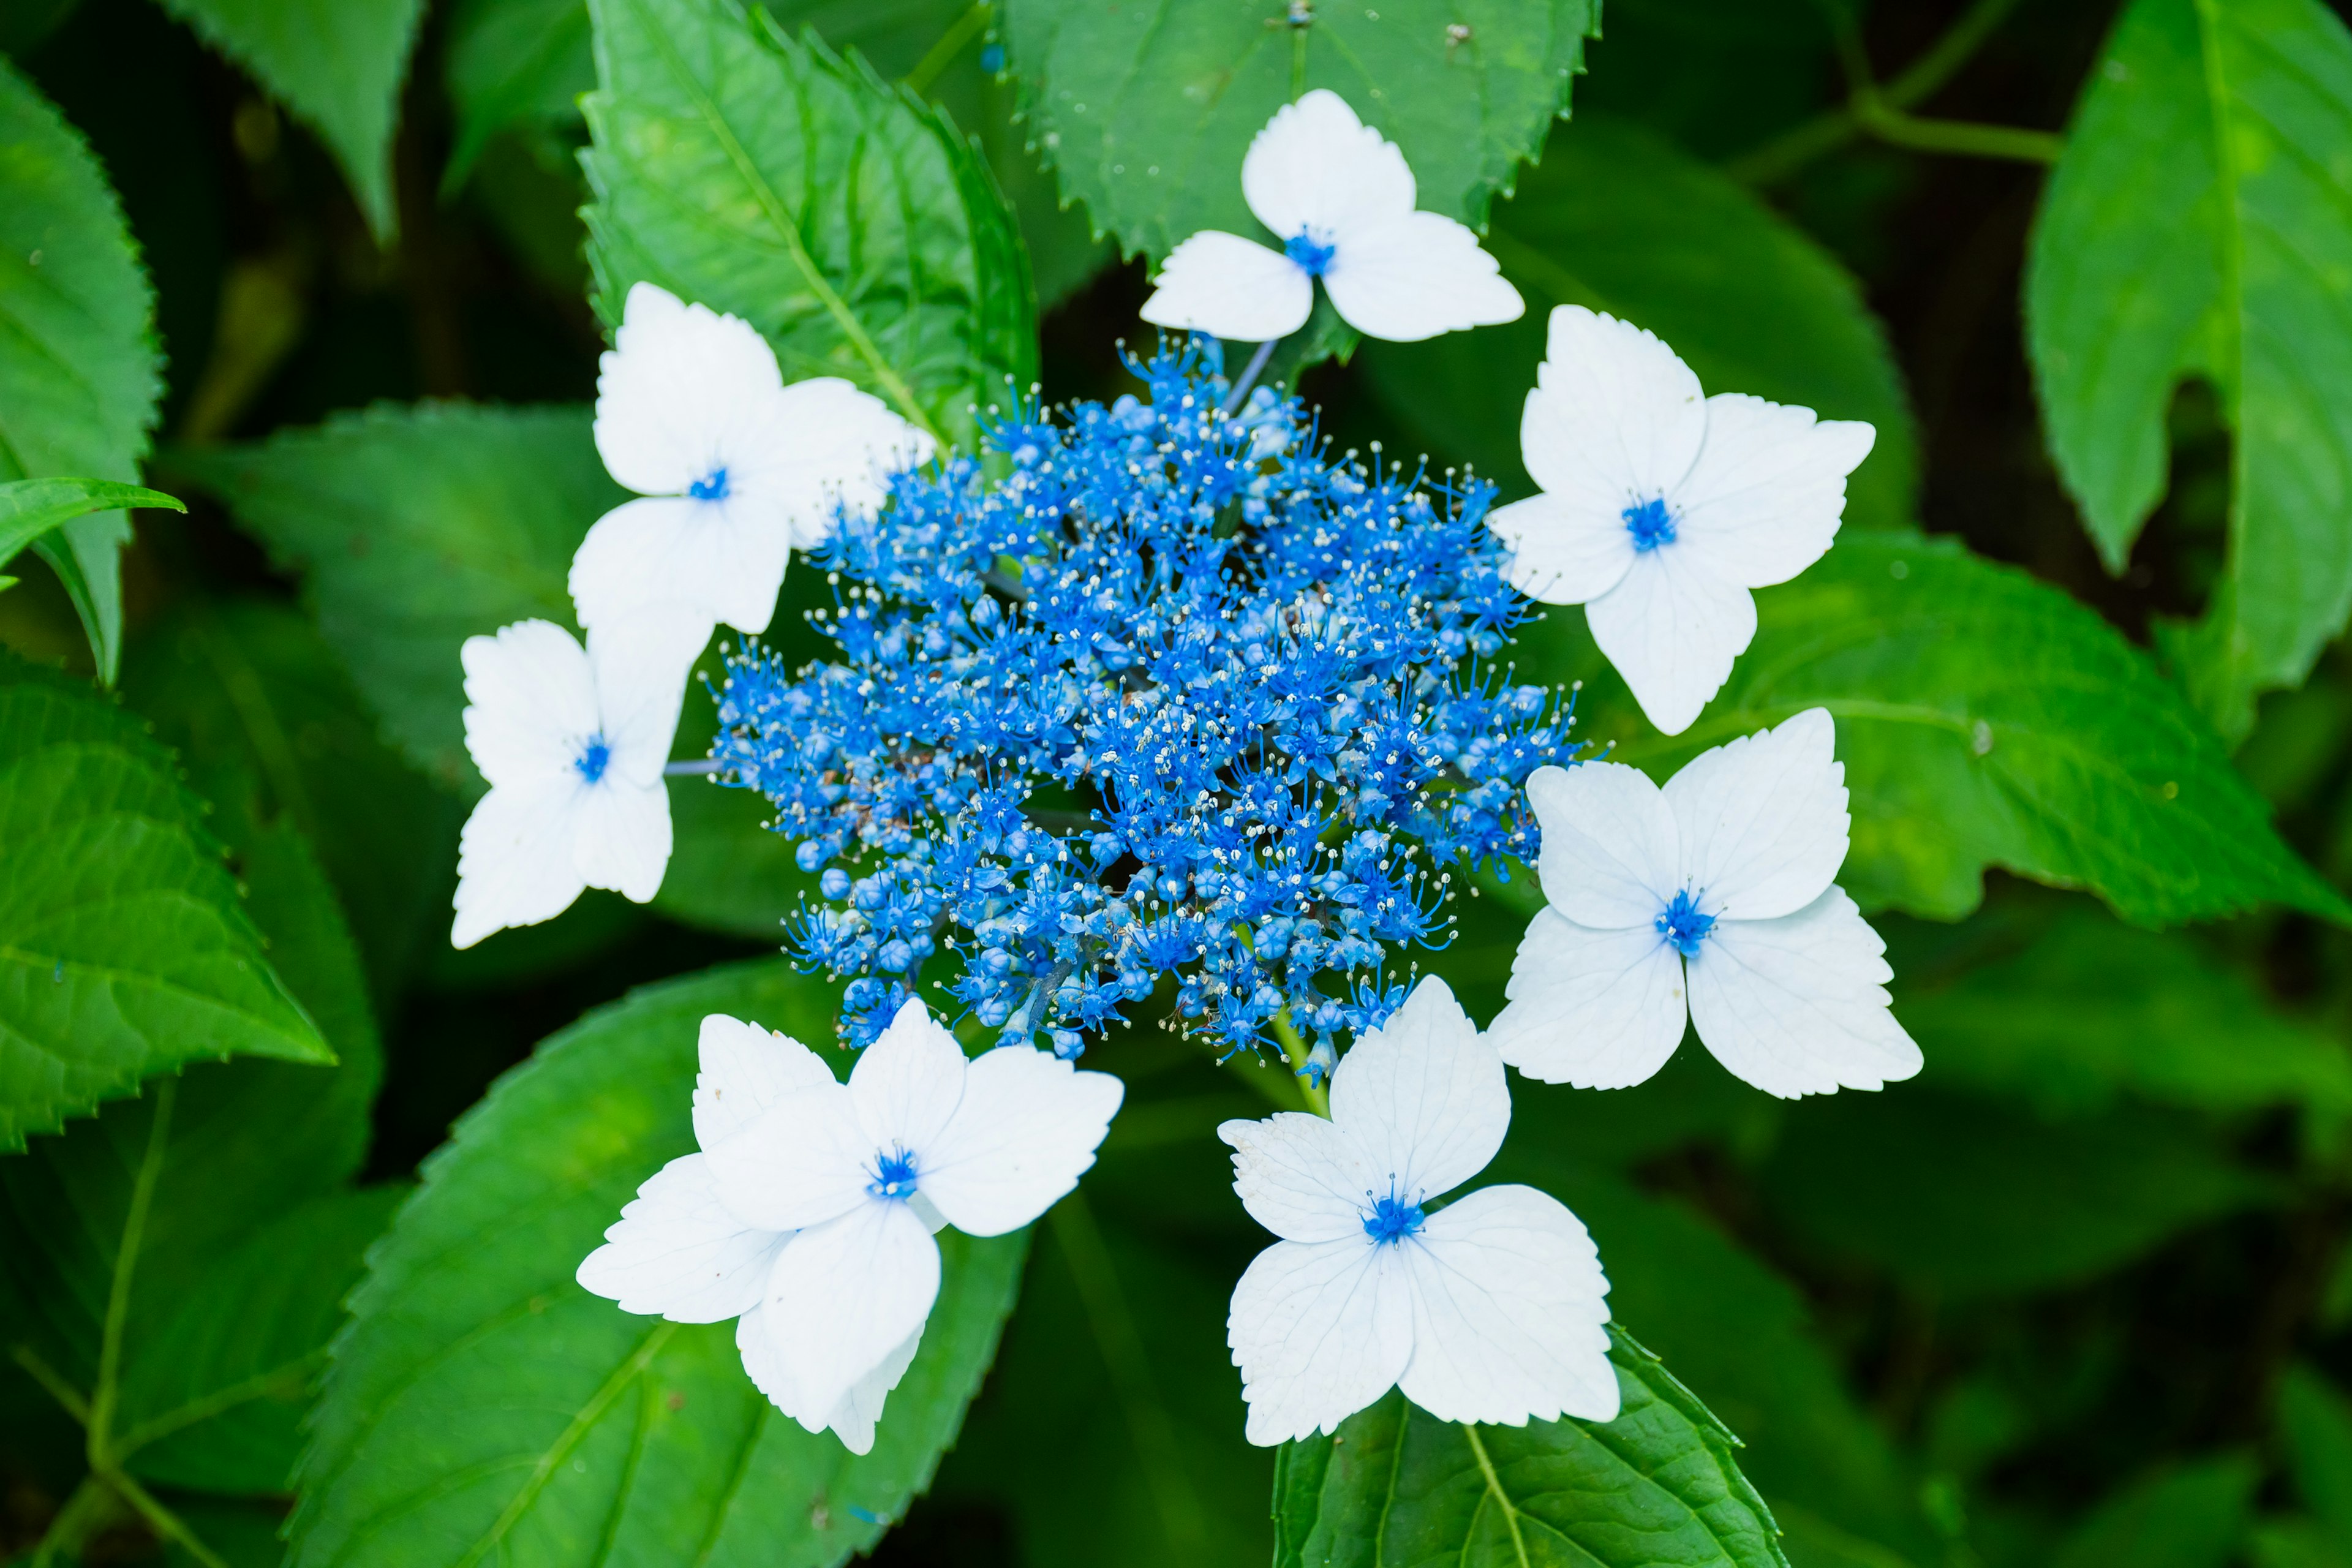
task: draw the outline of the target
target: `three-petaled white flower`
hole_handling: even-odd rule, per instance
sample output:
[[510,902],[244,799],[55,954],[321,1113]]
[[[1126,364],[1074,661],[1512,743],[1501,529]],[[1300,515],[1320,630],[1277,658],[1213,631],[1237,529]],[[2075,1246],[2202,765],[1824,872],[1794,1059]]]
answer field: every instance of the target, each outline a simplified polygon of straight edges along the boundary
[[1848,798],[1828,710],[1814,709],[1696,756],[1661,788],[1632,766],[1599,762],[1537,770],[1527,786],[1543,834],[1538,870],[1549,905],[1531,922],[1516,956],[1507,1006],[1489,1032],[1504,1060],[1533,1078],[1586,1088],[1624,1088],[1650,1079],[1678,1047],[1688,1016],[1705,1047],[1733,1074],[1786,1099],[1843,1088],[1872,1089],[1917,1073],[1922,1054],[1891,1013],[1884,943],[1833,880],[1849,847]]
[[1513,586],[1549,604],[1584,604],[1591,632],[1653,723],[1668,735],[1685,730],[1724,682],[1757,626],[1751,589],[1790,580],[1827,552],[1841,522],[1847,476],[1872,449],[1875,429],[1866,422],[1817,421],[1813,411],[1730,393],[1704,398],[1698,379],[1662,341],[1629,323],[1575,306],[1558,306],[1550,315],[1548,354],[1523,410],[1523,461],[1543,493],[1491,512],[1488,525],[1514,547]]
[[1561,1203],[1530,1187],[1508,1184],[1475,1191],[1432,1213],[1427,1203],[1481,1172],[1500,1147],[1511,1116],[1503,1063],[1438,978],[1425,978],[1385,1026],[1359,1038],[1331,1077],[1330,1120],[1297,1112],[1223,1123],[1218,1135],[1234,1148],[1235,1188],[1252,1215],[1283,1239],[1255,1258],[1234,1292],[1228,1340],[1244,1379],[1249,1441],[1267,1446],[1331,1429],[1399,1384],[1412,1402],[1444,1420],[1512,1425],[1570,1415],[1606,1422],[1619,1412],[1619,1386],[1607,1353],[1605,1280],[1586,1229]]
[[772,350],[751,325],[640,281],[629,290],[614,349],[603,356],[593,438],[611,475],[640,496],[612,510],[593,527],[572,559],[569,586],[583,627],[657,605],[701,620],[705,638],[715,622],[756,634],[768,626],[792,548],[814,548],[830,535],[839,506],[866,510],[880,504],[888,473],[929,459],[931,437],[845,380],[827,376],[783,384]]
[[1244,196],[1253,213],[1283,244],[1279,251],[1228,232],[1208,230],[1191,236],[1167,255],[1142,319],[1162,327],[1202,331],[1235,341],[1267,342],[1298,331],[1311,314],[1315,279],[1320,278],[1334,308],[1347,322],[1368,336],[1402,342],[1519,318],[1525,304],[1468,227],[1438,214],[1415,210],[1415,180],[1400,149],[1361,121],[1338,94],[1319,88],[1279,110],[1252,142],[1241,171]]
[[738,1319],[737,1342],[749,1374],[770,1400],[812,1432],[832,1427],[852,1452],[867,1452],[884,1400],[911,1363],[940,1282],[940,1257],[932,1233],[944,1222],[975,1237],[994,1237],[1025,1226],[1073,1187],[1090,1164],[1124,1094],[1121,1081],[1024,1046],[996,1047],[968,1062],[951,1035],[911,999],[841,1083],[806,1046],[719,1016],[704,1021],[694,1121],[699,1152],[673,1161],[646,1184],[577,1272],[580,1284],[631,1310],[696,1323]]
[[500,928],[543,922],[566,910],[587,886],[617,890],[636,902],[649,901],[661,883],[673,842],[663,771],[680,714],[684,671],[709,634],[665,615],[637,615],[591,632],[585,650],[563,627],[532,619],[467,639],[460,649],[468,706],[463,715],[467,749],[489,787],[461,831],[452,945],[467,948]]

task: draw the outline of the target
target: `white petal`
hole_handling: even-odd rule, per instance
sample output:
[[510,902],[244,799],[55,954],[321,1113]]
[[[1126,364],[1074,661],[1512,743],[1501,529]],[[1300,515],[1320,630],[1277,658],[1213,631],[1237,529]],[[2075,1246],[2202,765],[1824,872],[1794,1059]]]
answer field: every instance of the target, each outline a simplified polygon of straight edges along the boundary
[[559,779],[543,785],[493,787],[475,806],[461,832],[452,942],[457,948],[469,947],[499,929],[539,923],[563,912],[585,888],[574,857],[576,782]]
[[1685,883],[1699,898],[1701,910],[1725,918],[1757,920],[1787,915],[1813,901],[1830,886],[1847,852],[1850,823],[1843,767],[1834,758],[1834,725],[1827,710],[1817,708],[1799,713],[1772,730],[1733,740],[1692,760],[1667,783],[1663,793],[1679,828]]
[[1773,921],[1719,921],[1688,964],[1693,1021],[1703,1044],[1732,1074],[1784,1099],[1843,1088],[1872,1089],[1915,1075],[1922,1066],[1921,1053],[1892,1014],[1885,984],[1892,974],[1883,957],[1884,944],[1843,890],[1833,887],[1803,910]]
[[1435,213],[1409,212],[1379,226],[1340,231],[1323,282],[1334,307],[1344,320],[1368,336],[1396,342],[1421,341],[1444,332],[1515,321],[1524,314],[1525,303],[1470,228]]
[[960,1230],[980,1237],[1002,1235],[1031,1223],[1074,1186],[1090,1165],[1123,1097],[1124,1084],[1111,1074],[1077,1070],[1048,1051],[1009,1045],[983,1052],[964,1068],[962,1095],[944,1128],[917,1149],[919,1193]]
[[773,507],[734,498],[707,501],[680,497],[656,497],[629,501],[607,513],[593,526],[573,556],[568,583],[577,616],[585,627],[661,606],[730,625],[748,633],[764,632],[770,622],[790,551],[790,527]]
[[823,542],[834,531],[838,508],[866,515],[881,506],[888,475],[928,460],[935,449],[931,437],[892,411],[888,405],[841,377],[819,377],[792,384],[774,399],[773,429],[756,450],[734,458],[730,467],[730,499],[751,509],[771,509],[796,546],[808,550]]
[[1491,1161],[1508,1130],[1510,1105],[1503,1063],[1493,1046],[1483,1038],[1444,981],[1433,974],[1421,981],[1394,1016],[1355,1041],[1334,1072],[1330,1096],[1331,1119],[1361,1147],[1383,1179],[1396,1182],[1396,1195],[1414,1203],[1441,1194],[1474,1176]]
[[1666,735],[1687,728],[1727,679],[1738,655],[1748,647],[1756,628],[1755,604],[1748,589],[1711,574],[1673,542],[1639,553],[1622,581],[1585,607],[1595,641],[1627,683],[1649,721]]
[[787,1234],[746,1228],[719,1201],[704,1156],[693,1153],[672,1161],[644,1184],[605,1235],[605,1244],[592,1252],[577,1269],[577,1282],[593,1293],[614,1300],[626,1311],[661,1315],[675,1322],[717,1322],[739,1316],[759,1302],[775,1255],[787,1239]]
[[1606,1281],[1587,1230],[1562,1204],[1532,1187],[1506,1185],[1474,1192],[1429,1217],[1421,1232],[1396,1244],[1405,1262],[1413,1304],[1413,1351],[1399,1381],[1407,1398],[1441,1420],[1516,1426],[1569,1415],[1592,1421],[1612,1421],[1619,1412],[1619,1382],[1608,1356]]
[[710,619],[678,605],[659,605],[597,624],[588,633],[588,653],[596,683],[598,730],[609,749],[606,775],[642,784],[658,782],[670,754],[690,668],[710,638]]
[[829,1079],[782,1093],[740,1129],[706,1148],[722,1201],[748,1224],[768,1229],[791,1230],[821,1224],[869,1202],[875,1149],[859,1126],[848,1089]]
[[1284,254],[1234,235],[1213,230],[1198,232],[1177,246],[1162,262],[1154,290],[1140,311],[1143,321],[1169,329],[1199,331],[1234,341],[1265,342],[1284,337],[1304,326],[1313,308],[1313,287],[1310,276]]
[[1750,588],[1780,584],[1795,576],[1827,552],[1841,522],[1847,477],[1871,451],[1875,431],[1867,422],[1816,421],[1813,411],[1739,395],[1719,395],[1707,400],[1706,438],[1689,474],[1669,497],[1681,542],[1716,574]]
[[707,1150],[732,1136],[783,1095],[803,1088],[821,1087],[835,1080],[833,1073],[814,1050],[797,1041],[760,1026],[714,1013],[702,1019],[698,1040],[699,1068],[693,1098],[693,1121],[698,1146]]
[[761,1303],[764,1329],[793,1386],[807,1408],[831,1416],[848,1393],[920,1330],[937,1296],[941,1273],[938,1246],[904,1203],[875,1198],[824,1224],[802,1231],[779,1253]]
[[1286,1241],[1318,1242],[1363,1237],[1365,1215],[1385,1176],[1367,1152],[1344,1131],[1324,1117],[1297,1112],[1279,1112],[1261,1120],[1232,1120],[1220,1124],[1217,1135],[1234,1149],[1234,1188],[1251,1216]]
[[535,618],[501,627],[494,636],[469,637],[460,647],[467,705],[463,719],[468,751],[488,784],[534,786],[565,778],[600,723],[593,673],[587,655],[566,629]]
[[678,494],[719,466],[727,436],[782,384],[772,350],[748,322],[682,301],[656,285],[641,282],[631,288],[614,350],[603,355],[593,437],[609,473],[625,487],[647,495]]
[[[757,1303],[737,1319],[735,1341],[747,1374],[757,1387],[777,1408],[812,1433],[825,1430],[827,1412],[810,1412],[772,1339],[761,1307]],[[764,1299],[764,1281],[760,1295]]]
[[1336,1428],[1346,1417],[1379,1400],[1402,1373],[1412,1351],[1410,1290],[1393,1248],[1378,1247],[1360,1234],[1353,1237],[1320,1243],[1279,1242],[1257,1255],[1235,1288],[1229,1314],[1228,1342],[1244,1380],[1247,1439],[1267,1447]]
[[966,1058],[951,1033],[932,1018],[919,1001],[909,998],[878,1037],[862,1050],[847,1083],[860,1127],[875,1152],[903,1150],[924,1162],[931,1157],[964,1092],[968,1071]]
[[587,886],[618,891],[637,903],[648,902],[659,889],[673,845],[667,785],[659,777],[648,785],[635,785],[608,774],[596,784],[580,785],[578,805],[572,814],[573,834],[572,852],[578,875]]
[[1400,149],[1362,122],[1340,96],[1320,88],[1279,109],[1253,141],[1243,163],[1243,192],[1254,214],[1284,242],[1310,230],[1321,238],[1352,235],[1398,219],[1413,211],[1416,196],[1414,178]]
[[1682,1040],[1687,1016],[1682,959],[1653,927],[1602,931],[1581,927],[1549,908],[1534,917],[1517,952],[1507,992],[1510,1000],[1486,1036],[1505,1061],[1529,1078],[1593,1089],[1624,1088],[1645,1081],[1664,1065]]
[[1622,509],[1664,497],[1686,476],[1706,438],[1706,415],[1699,382],[1669,348],[1648,331],[1580,306],[1562,305],[1551,311],[1547,356],[1523,415],[1521,437],[1524,463],[1539,487],[1585,507]]
[[1548,902],[1570,919],[1595,928],[1638,927],[1649,931],[1678,887],[1681,855],[1675,825],[1656,784],[1636,768],[1615,763],[1586,762],[1569,768],[1541,767],[1530,776],[1526,788],[1542,834],[1537,870]]
[[1636,556],[1633,537],[1616,503],[1598,504],[1588,496],[1543,492],[1495,510],[1487,515],[1487,527],[1510,546],[1514,553],[1509,571],[1510,585],[1530,597],[1550,604],[1580,604],[1605,593],[1622,579]]
[[863,1455],[871,1451],[876,1429],[887,1396],[901,1381],[919,1348],[923,1329],[919,1327],[895,1351],[841,1397],[826,1422],[851,1454]]

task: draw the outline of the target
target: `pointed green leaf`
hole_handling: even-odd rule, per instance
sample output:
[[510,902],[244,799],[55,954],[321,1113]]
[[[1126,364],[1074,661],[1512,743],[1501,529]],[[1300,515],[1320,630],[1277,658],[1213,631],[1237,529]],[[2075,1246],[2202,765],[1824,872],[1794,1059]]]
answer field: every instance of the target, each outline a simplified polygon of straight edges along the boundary
[[2138,0],[2126,10],[2091,79],[2033,234],[2026,284],[2030,347],[2054,458],[2110,569],[2119,571],[2167,483],[2165,412],[2177,382],[2203,375],[2219,386],[2235,437],[2228,572],[2202,621],[2172,642],[2200,706],[2233,738],[2251,728],[2255,693],[2300,682],[2352,612],[2352,271],[2328,261],[2352,250],[2352,31],[2317,0]]
[[943,1285],[912,1368],[887,1403],[872,1453],[854,1458],[829,1434],[811,1435],[771,1405],[744,1375],[730,1323],[683,1325],[628,1314],[576,1285],[573,1272],[644,1179],[695,1146],[689,1121],[699,1019],[711,1011],[753,1019],[813,1042],[831,1038],[832,994],[771,960],[727,968],[644,990],[556,1035],[467,1114],[375,1254],[334,1359],[305,1463],[294,1560],[299,1565],[570,1564],[591,1559],[791,1568],[836,1563],[870,1545],[926,1484],[984,1373],[1017,1284],[1026,1236],[982,1241],[942,1231]]
[[2244,1539],[2260,1470],[2249,1457],[2234,1455],[2166,1467],[2104,1500],[2051,1556],[2052,1568],[2103,1568],[2127,1563],[2134,1568],[2221,1568],[2235,1560]]
[[186,507],[173,497],[136,486],[95,479],[68,478],[0,482],[0,566],[57,527],[94,511],[144,506],[184,512]]
[[2278,1418],[2289,1468],[2302,1500],[2333,1533],[2340,1550],[2352,1551],[2352,1407],[2332,1383],[2310,1365],[2298,1365],[2290,1369],[2280,1385]]

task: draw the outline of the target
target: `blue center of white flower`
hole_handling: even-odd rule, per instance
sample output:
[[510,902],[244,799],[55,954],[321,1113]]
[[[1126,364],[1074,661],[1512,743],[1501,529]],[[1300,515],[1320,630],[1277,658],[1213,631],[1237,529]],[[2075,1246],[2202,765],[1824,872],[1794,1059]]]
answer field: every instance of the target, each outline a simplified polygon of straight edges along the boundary
[[574,761],[573,765],[584,781],[592,784],[596,784],[606,771],[611,756],[611,748],[600,731],[587,740],[581,753]]
[[1401,1197],[1395,1191],[1392,1177],[1390,1194],[1377,1199],[1361,1222],[1365,1232],[1375,1244],[1395,1243],[1424,1227],[1425,1215],[1422,1207]]
[[1676,540],[1676,528],[1662,497],[1623,509],[1621,515],[1633,537],[1637,552],[1647,552]]
[[714,501],[723,500],[729,495],[729,471],[723,465],[690,484],[687,492],[690,498],[702,501]]
[[1701,942],[1709,932],[1717,917],[1699,911],[1687,889],[1677,892],[1673,901],[1655,921],[1655,928],[1666,943],[1675,948],[1685,957],[1696,957]]
[[1318,242],[1310,230],[1304,230],[1286,242],[1285,252],[1286,256],[1311,277],[1320,277],[1328,271],[1336,253],[1336,246]]
[[917,1165],[914,1156],[902,1146],[895,1146],[889,1152],[878,1156],[873,1180],[868,1186],[869,1194],[887,1200],[906,1200],[917,1191]]

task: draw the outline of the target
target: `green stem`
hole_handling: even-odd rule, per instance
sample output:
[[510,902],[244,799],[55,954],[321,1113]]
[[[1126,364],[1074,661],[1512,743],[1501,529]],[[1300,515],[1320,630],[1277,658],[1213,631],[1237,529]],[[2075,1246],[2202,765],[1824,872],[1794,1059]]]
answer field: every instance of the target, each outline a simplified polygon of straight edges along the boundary
[[2054,165],[2063,152],[2064,139],[2057,133],[2028,129],[1916,117],[1888,109],[1874,97],[1857,96],[1856,122],[1882,142],[1916,151]]
[[1310,1080],[1305,1074],[1308,1060],[1308,1047],[1296,1027],[1286,1006],[1276,1014],[1271,1021],[1273,1029],[1282,1045],[1302,1096],[1312,1112],[1328,1120],[1330,1114],[1328,1085]]
[[20,1344],[11,1347],[11,1357],[79,1424],[88,1428],[91,1415],[88,1400],[29,1346]]
[[119,1497],[95,1476],[85,1477],[51,1521],[46,1531],[24,1561],[26,1568],[54,1568],[80,1562],[86,1543],[121,1519],[122,1510]]
[[904,85],[919,94],[927,94],[939,75],[953,61],[970,41],[987,27],[993,8],[991,0],[975,0],[947,29],[903,79]]
[[131,1284],[142,1242],[144,1228],[169,1141],[177,1079],[163,1078],[154,1094],[152,1119],[147,1143],[134,1184],[112,1269],[102,1333],[99,1373],[87,1423],[88,1455],[92,1468],[105,1474],[114,1467],[110,1431],[118,1400],[122,1343],[127,1321]]
[[228,1568],[228,1564],[205,1543],[184,1521],[150,1494],[133,1478],[115,1468],[100,1471],[104,1483],[131,1504],[158,1535],[176,1542],[204,1568]]

